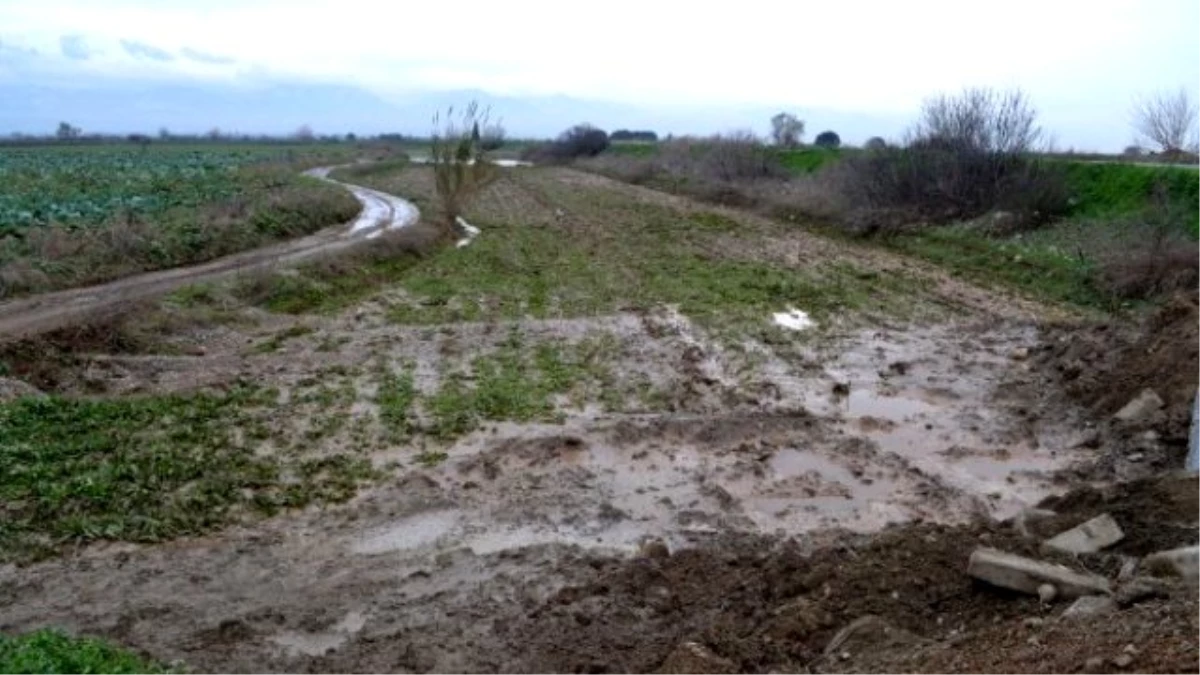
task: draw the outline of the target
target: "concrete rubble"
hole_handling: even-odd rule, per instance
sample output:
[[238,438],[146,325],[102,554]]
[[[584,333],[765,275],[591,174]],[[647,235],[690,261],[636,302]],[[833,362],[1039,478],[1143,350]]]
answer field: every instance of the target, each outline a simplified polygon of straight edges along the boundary
[[1043,547],[1048,549],[1071,554],[1094,553],[1117,543],[1124,538],[1124,532],[1110,514],[1104,513],[1071,529],[1067,530],[1044,542]]
[[1151,415],[1164,407],[1166,402],[1153,390],[1146,388],[1139,395],[1130,401],[1114,415],[1115,419],[1128,423],[1137,423],[1145,420]]
[[1142,563],[1142,569],[1149,573],[1163,575],[1163,574],[1179,576],[1189,583],[1196,585],[1200,576],[1200,546],[1189,546],[1170,550],[1157,552],[1146,557]]
[[1117,608],[1117,604],[1112,598],[1102,595],[1091,595],[1079,598],[1062,613],[1061,618],[1066,619],[1079,619],[1105,615],[1113,613]]
[[1111,593],[1111,586],[1107,579],[1098,575],[1075,572],[1064,566],[1047,563],[989,548],[978,548],[971,554],[967,573],[972,577],[993,585],[1033,595],[1039,595],[1039,588],[1045,584],[1052,584],[1057,590],[1058,596],[1069,600],[1088,595]]

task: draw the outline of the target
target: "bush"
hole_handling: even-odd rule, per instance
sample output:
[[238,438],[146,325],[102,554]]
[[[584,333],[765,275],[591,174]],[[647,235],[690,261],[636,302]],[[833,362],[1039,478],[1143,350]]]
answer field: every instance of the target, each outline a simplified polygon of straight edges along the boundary
[[817,135],[814,141],[814,145],[824,148],[837,149],[841,143],[840,137],[837,133],[831,130],[827,130]]
[[773,152],[751,133],[745,130],[724,135],[714,135],[701,148],[700,162],[697,168],[701,177],[710,180],[728,182],[769,178],[786,178],[787,174]]
[[[994,210],[1012,211],[1019,228],[1038,225],[1068,212],[1069,192],[1063,168],[1030,158],[1028,154],[1041,137],[1034,110],[1020,91],[998,93],[989,89],[967,89],[958,97],[939,96],[926,101],[920,118],[910,134],[907,148],[878,148],[848,160],[841,166],[842,187],[849,201],[868,210],[915,216],[931,225],[972,218]],[[894,228],[875,222],[864,231]]]
[[523,153],[522,158],[539,162],[564,162],[583,157],[594,157],[609,147],[609,137],[606,132],[588,124],[580,124],[563,132],[555,141],[530,148]]
[[1164,296],[1178,290],[1195,290],[1200,280],[1200,252],[1193,237],[1188,234],[1193,216],[1194,204],[1183,204],[1173,201],[1166,185],[1162,184],[1157,188],[1148,205],[1139,214],[1123,219],[1127,224],[1127,231],[1135,234],[1117,240],[1099,255],[1099,274],[1102,288],[1121,299],[1147,299]]
[[1069,194],[1064,172],[1054,165],[1018,156],[970,150],[936,141],[918,142],[907,148],[887,148],[846,159],[841,165],[841,186],[849,201],[868,209],[896,209],[919,215],[921,219],[936,224],[975,217],[996,209],[1013,212],[1024,226],[1036,225],[1067,213],[1069,206]]

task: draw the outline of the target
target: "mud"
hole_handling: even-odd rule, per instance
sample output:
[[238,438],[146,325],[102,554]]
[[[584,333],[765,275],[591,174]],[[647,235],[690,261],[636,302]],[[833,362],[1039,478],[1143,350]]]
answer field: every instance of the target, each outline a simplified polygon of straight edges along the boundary
[[[387,321],[389,308],[421,299],[391,288],[341,316],[292,318],[259,314],[240,324],[189,326],[164,337],[169,355],[110,339],[121,330],[65,336],[53,378],[17,373],[46,392],[108,396],[215,389],[246,380],[279,390],[279,411],[269,425],[273,451],[319,454],[349,449],[366,455],[386,477],[344,505],[301,511],[155,547],[109,542],[26,567],[0,566],[0,632],[27,631],[47,624],[96,635],[199,672],[655,672],[675,653],[711,662],[712,668],[760,672],[986,670],[1081,671],[1128,653],[1134,670],[1192,670],[1196,661],[1196,604],[1185,588],[1133,605],[1088,632],[1058,622],[1062,607],[976,585],[964,574],[969,553],[980,544],[1040,557],[1039,539],[1108,511],[1128,534],[1111,552],[1056,561],[1114,576],[1128,557],[1196,542],[1196,478],[1146,478],[1111,486],[1098,464],[1146,473],[1155,461],[1129,462],[1126,432],[1107,427],[1111,411],[1088,397],[1062,392],[1060,327],[1044,331],[1031,307],[949,283],[936,285],[947,306],[964,308],[956,322],[864,328],[846,323],[758,338],[717,338],[670,307],[579,319],[409,326]],[[449,443],[418,436],[397,442],[382,432],[375,396],[379,374],[411,368],[420,395],[436,391],[449,371],[499,348],[514,334],[523,344],[592,349],[607,375],[582,381],[553,403],[559,422],[491,422]],[[1022,530],[1014,518],[1034,504],[1056,511]],[[1107,351],[1131,350],[1141,334],[1121,327]],[[325,415],[345,422],[325,436],[310,434]],[[417,461],[424,449],[445,454],[435,467]],[[292,336],[267,352],[257,347],[289,331]],[[563,172],[562,182],[593,180],[585,174]],[[521,211],[525,201],[494,207]]]
[[[840,625],[864,613],[882,613],[915,634],[928,635],[939,619],[981,604],[1009,617],[1030,610],[1023,599],[975,597],[961,572],[971,547],[985,538],[1029,546],[997,522],[1060,491],[1053,475],[1081,455],[1059,441],[1073,431],[1071,408],[1034,416],[1001,385],[1027,367],[1007,356],[1014,349],[1036,345],[1037,331],[1028,325],[979,322],[816,337],[781,352],[754,342],[732,351],[670,308],[653,314],[513,324],[529,344],[609,335],[613,373],[641,375],[665,395],[652,407],[628,398],[616,412],[564,403],[562,424],[491,424],[443,448],[448,458],[436,468],[417,468],[411,446],[371,445],[372,458],[394,477],[340,507],[283,516],[216,535],[155,546],[97,545],[65,559],[0,571],[0,584],[12,601],[0,609],[0,631],[25,630],[48,623],[103,636],[201,671],[332,670],[652,670],[680,640],[695,636],[742,669],[793,668],[811,662]],[[330,319],[271,354],[256,353],[243,339],[210,340],[204,357],[111,356],[90,359],[96,388],[112,393],[214,387],[245,377],[280,388],[282,401],[300,400],[306,376],[381,358],[387,368],[415,362],[419,390],[437,387],[442,360],[495,348],[513,328],[458,323],[434,329],[397,327],[358,314]],[[371,375],[347,370],[353,398],[346,406],[352,420],[374,420]],[[678,552],[665,561],[630,560],[653,539]],[[277,434],[302,436],[307,426],[282,421]],[[346,338],[335,352],[320,348],[329,334]],[[303,408],[281,410],[282,419],[304,420]],[[326,448],[353,442],[333,437]]]

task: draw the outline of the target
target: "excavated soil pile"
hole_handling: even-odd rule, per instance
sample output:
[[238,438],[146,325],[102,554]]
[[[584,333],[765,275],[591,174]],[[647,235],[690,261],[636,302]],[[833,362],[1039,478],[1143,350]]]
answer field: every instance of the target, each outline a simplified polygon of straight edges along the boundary
[[1197,389],[1197,373],[1200,368],[1200,317],[1197,293],[1178,295],[1136,327],[1101,323],[1082,325],[1056,326],[1047,330],[1042,348],[1034,361],[1047,371],[1058,373],[1067,394],[1100,415],[1110,416],[1149,387],[1165,401],[1164,415],[1155,426],[1165,442],[1185,444],[1190,418],[1190,406]]
[[[1067,603],[1042,606],[1037,598],[1005,592],[973,581],[966,573],[967,559],[981,544],[1047,560],[1038,549],[1040,538],[1023,538],[1010,523],[979,523],[967,526],[905,525],[808,553],[795,540],[743,539],[666,555],[653,553],[603,570],[592,582],[565,589],[523,620],[504,628],[507,643],[523,646],[511,669],[525,671],[593,672],[718,671],[729,669],[752,672],[1004,670],[1067,672],[1114,668],[1108,660],[1097,666],[1094,660],[1130,655],[1139,670],[1195,671],[1197,618],[1194,596],[1180,588],[1168,599],[1150,600],[1106,618],[1102,630],[1087,632],[1058,618]],[[1192,478],[1132,482],[1106,495],[1087,488],[1054,500],[1061,522],[1080,521],[1106,511],[1113,514],[1130,535],[1123,552],[1144,553],[1162,544],[1196,543],[1197,482]],[[1080,569],[1108,567],[1097,555],[1083,560],[1056,559]],[[1190,525],[1161,536],[1152,533],[1164,522]]]

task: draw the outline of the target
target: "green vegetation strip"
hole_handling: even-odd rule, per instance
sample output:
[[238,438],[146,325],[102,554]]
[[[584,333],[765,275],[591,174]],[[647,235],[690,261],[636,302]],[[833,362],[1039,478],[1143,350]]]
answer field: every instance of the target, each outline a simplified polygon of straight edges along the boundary
[[314,459],[280,458],[255,452],[268,433],[264,420],[274,402],[274,393],[242,386],[224,395],[198,394],[95,400],[50,397],[20,399],[0,406],[0,561],[33,559],[49,555],[65,545],[102,539],[149,542],[208,531],[248,513],[271,514],[282,508],[345,500],[353,495],[360,481],[373,477],[366,459],[342,455]]
[[172,671],[160,665],[98,639],[85,637],[73,637],[57,629],[43,629],[37,631],[15,636],[0,635],[0,673],[56,674],[83,673],[167,673]]

